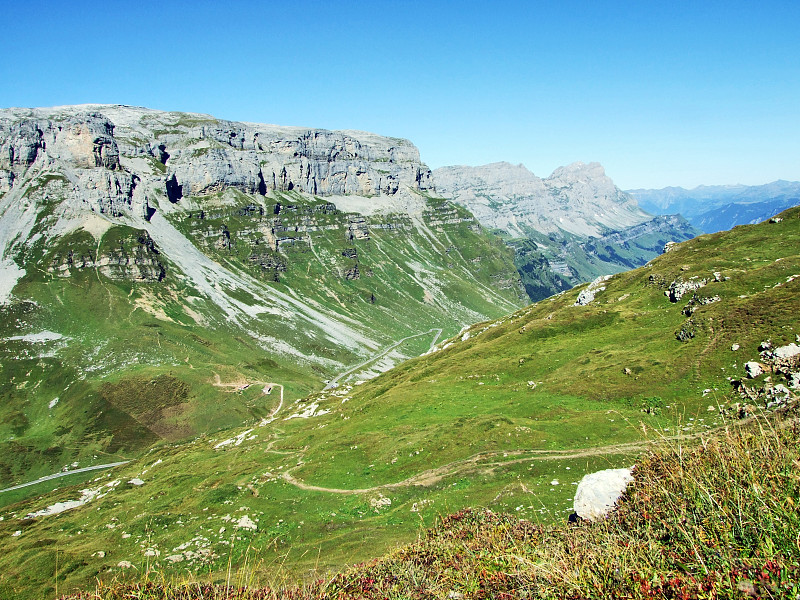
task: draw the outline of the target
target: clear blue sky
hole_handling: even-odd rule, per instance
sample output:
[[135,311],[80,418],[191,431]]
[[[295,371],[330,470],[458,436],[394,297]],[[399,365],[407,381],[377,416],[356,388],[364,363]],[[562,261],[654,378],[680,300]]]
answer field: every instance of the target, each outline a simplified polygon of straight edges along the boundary
[[81,0],[4,2],[0,35],[0,107],[95,103],[116,103],[204,113],[227,119],[339,129],[359,129],[413,140],[430,167],[500,161],[521,162],[541,177],[572,161],[600,161],[622,188],[734,183],[759,184],[778,179],[800,180],[800,1],[568,1],[527,2],[363,1],[120,1],[90,2]]

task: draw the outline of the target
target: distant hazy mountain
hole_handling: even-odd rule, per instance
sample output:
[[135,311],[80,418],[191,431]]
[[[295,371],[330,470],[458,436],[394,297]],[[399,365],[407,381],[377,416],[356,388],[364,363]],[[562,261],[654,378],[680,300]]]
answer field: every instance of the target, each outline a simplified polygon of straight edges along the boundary
[[434,171],[434,180],[437,192],[467,207],[486,226],[502,230],[513,235],[524,235],[527,228],[547,235],[553,233],[587,236],[598,236],[610,230],[617,230],[647,221],[652,217],[641,210],[634,199],[614,185],[600,164],[576,162],[557,169],[547,178],[539,178],[524,166],[500,162],[476,167],[462,166],[442,167]]
[[637,200],[642,209],[655,214],[665,214],[680,213],[694,226],[706,232],[714,232],[729,229],[736,225],[758,223],[790,207],[800,204],[800,182],[779,180],[762,186],[729,185],[723,186],[702,186],[689,190],[679,187],[669,187],[661,189],[641,189],[629,190],[628,193]]
[[500,232],[515,252],[515,262],[526,291],[533,301],[567,289],[578,283],[645,264],[660,253],[666,242],[687,240],[701,233],[678,215],[654,218],[639,207],[633,197],[616,186],[599,163],[576,163],[556,169],[548,178],[539,178],[522,165],[501,162],[476,167],[460,166],[441,167],[433,172],[434,183],[438,193],[468,208],[484,226]]

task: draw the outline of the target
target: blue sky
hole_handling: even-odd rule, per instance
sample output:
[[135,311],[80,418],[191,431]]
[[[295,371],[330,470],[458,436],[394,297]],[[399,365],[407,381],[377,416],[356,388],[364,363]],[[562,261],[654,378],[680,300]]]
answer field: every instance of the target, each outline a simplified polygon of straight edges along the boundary
[[4,2],[0,47],[0,106],[46,106],[83,103],[116,103],[206,113],[229,119],[336,129],[359,129],[413,140],[430,167],[503,161],[524,164],[541,177],[575,160],[600,162],[622,188],[734,183],[759,184],[778,179],[800,180],[800,3],[796,1],[593,2],[561,1],[538,2],[352,1],[330,2],[179,1],[75,1]]

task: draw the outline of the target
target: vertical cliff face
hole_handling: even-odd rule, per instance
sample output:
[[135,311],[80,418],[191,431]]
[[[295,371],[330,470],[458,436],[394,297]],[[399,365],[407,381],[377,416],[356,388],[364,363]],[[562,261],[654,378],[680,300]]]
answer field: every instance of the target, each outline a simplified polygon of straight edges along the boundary
[[[12,109],[0,111],[0,193],[9,193],[31,167],[65,171],[74,185],[73,200],[105,215],[120,216],[128,209],[147,215],[149,199],[162,192],[174,203],[184,196],[202,196],[236,188],[246,194],[265,194],[273,190],[301,192],[320,196],[353,195],[368,197],[392,197],[432,190],[431,172],[420,160],[418,150],[407,140],[387,138],[364,132],[321,130],[228,122],[203,115],[163,112],[119,106],[88,106],[50,109]],[[145,192],[135,198],[134,189],[144,183]]]

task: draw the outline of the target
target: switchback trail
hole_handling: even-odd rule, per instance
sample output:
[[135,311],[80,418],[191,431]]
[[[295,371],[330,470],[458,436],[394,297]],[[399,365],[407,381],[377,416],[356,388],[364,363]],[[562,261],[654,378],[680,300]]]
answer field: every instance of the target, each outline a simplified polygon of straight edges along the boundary
[[368,364],[376,361],[383,357],[403,343],[408,340],[433,333],[437,333],[431,344],[432,349],[442,332],[442,328],[432,328],[427,331],[405,337],[386,348],[379,353],[373,356],[342,373],[338,375],[325,386],[325,389],[336,388],[340,380],[345,377],[360,369]]

